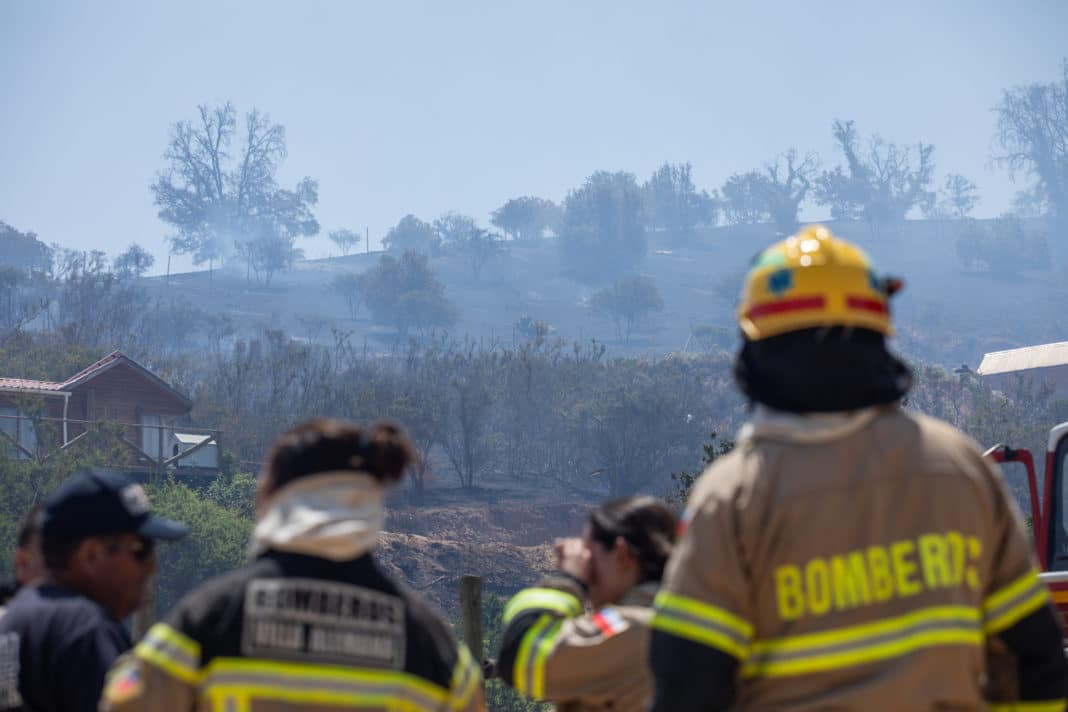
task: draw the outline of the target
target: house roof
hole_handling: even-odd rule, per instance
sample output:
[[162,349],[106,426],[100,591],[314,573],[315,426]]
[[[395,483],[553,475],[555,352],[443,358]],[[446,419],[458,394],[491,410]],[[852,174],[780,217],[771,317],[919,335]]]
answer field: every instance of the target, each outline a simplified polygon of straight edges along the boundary
[[158,376],[121,352],[116,350],[62,382],[8,378],[0,378],[0,391],[13,392],[54,392],[58,395],[66,393],[121,364],[125,364],[153,383],[158,387],[166,391],[188,408],[192,409],[192,402]]
[[1026,371],[1036,369],[1063,366],[1068,365],[1068,342],[1053,343],[988,353],[984,355],[983,359],[978,369],[979,375],[990,375]]
[[173,437],[180,443],[194,445],[199,444],[210,438],[210,436],[205,434],[195,434],[178,432],[174,432]]
[[47,381],[13,378],[0,378],[0,391],[51,391],[62,392],[62,383]]

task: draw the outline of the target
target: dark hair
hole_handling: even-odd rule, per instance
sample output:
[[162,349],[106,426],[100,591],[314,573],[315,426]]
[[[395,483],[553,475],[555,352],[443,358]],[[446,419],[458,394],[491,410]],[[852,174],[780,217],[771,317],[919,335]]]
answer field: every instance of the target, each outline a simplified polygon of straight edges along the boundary
[[40,541],[44,510],[42,504],[36,503],[30,509],[22,521],[16,535],[16,542],[17,548],[25,548],[31,545],[34,540]]
[[671,509],[659,499],[649,496],[632,496],[607,501],[591,512],[588,519],[592,537],[608,548],[614,547],[618,536],[622,537],[638,560],[640,571],[639,583],[660,580],[676,538],[677,518]]
[[365,472],[384,484],[399,481],[415,456],[415,451],[408,437],[398,425],[382,422],[372,425],[369,430],[340,420],[321,418],[303,423],[286,432],[275,441],[268,455],[264,473],[270,490],[278,489],[299,478],[323,472],[348,470]]
[[783,411],[795,413],[846,411],[896,402],[906,395],[913,381],[909,369],[887,350],[884,335],[864,328],[821,327],[785,333],[757,341],[745,340],[735,362],[734,375],[742,391],[753,401]]

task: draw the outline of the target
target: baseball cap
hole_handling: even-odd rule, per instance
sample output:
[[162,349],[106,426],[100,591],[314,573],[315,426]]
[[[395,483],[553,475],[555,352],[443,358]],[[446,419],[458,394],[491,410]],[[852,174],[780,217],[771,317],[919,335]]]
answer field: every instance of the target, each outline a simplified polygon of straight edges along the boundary
[[49,542],[74,541],[105,534],[133,533],[154,539],[177,540],[189,534],[188,526],[153,514],[143,487],[127,476],[116,472],[83,470],[75,474],[63,483],[46,499],[42,527],[42,544],[47,547]]

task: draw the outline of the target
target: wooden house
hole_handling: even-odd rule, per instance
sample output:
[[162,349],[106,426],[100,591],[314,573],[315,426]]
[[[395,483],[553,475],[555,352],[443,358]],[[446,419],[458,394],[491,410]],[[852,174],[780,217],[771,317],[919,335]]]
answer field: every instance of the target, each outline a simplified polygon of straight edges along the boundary
[[[176,426],[178,422],[191,412],[192,402],[161,378],[121,352],[116,351],[63,381],[44,381],[0,377],[0,438],[21,458],[42,457],[55,448],[65,448],[85,435],[95,422],[108,421],[121,424],[123,441],[131,455],[129,465],[160,468],[181,465],[181,455],[188,453],[186,460],[193,460],[194,450],[214,450],[217,445],[217,434],[210,431],[186,432],[194,429]],[[188,447],[189,437],[179,440],[178,434],[198,436],[197,447]],[[198,464],[211,462],[203,453],[199,453]]]

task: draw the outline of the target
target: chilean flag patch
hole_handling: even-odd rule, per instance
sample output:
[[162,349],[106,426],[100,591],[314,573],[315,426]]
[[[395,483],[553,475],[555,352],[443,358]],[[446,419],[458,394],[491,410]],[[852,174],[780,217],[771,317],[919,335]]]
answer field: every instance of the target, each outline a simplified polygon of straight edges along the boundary
[[608,637],[622,632],[628,628],[628,623],[616,609],[611,607],[606,607],[594,614],[592,618],[594,622],[604,635]]

